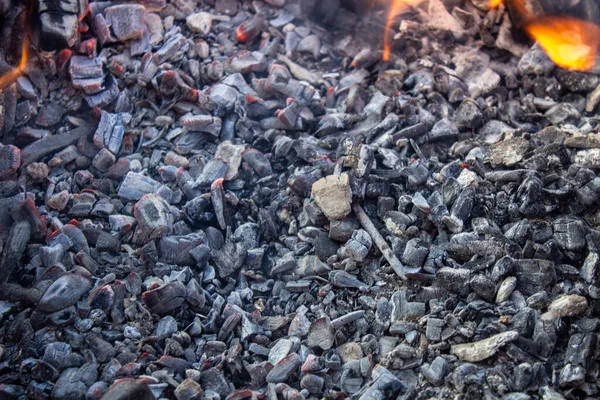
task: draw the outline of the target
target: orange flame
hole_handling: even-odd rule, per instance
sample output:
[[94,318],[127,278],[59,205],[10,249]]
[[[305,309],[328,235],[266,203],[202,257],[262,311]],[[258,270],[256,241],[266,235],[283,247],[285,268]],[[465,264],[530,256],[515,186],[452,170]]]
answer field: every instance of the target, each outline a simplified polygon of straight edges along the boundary
[[490,0],[489,3],[489,8],[491,9],[495,9],[499,7],[504,2],[501,0]]
[[384,61],[389,61],[391,50],[390,37],[389,33],[393,22],[396,16],[408,9],[411,6],[419,4],[423,0],[393,0],[390,8],[388,14],[385,26],[383,57],[382,57]]
[[[512,2],[519,14],[529,21],[523,28],[532,39],[537,41],[555,64],[563,68],[589,71],[594,67],[596,55],[600,46],[600,26],[591,22],[569,17],[549,16],[535,17],[529,13],[521,0]],[[497,8],[504,0],[489,0],[489,8]]]
[[26,66],[28,59],[29,40],[25,37],[22,44],[22,52],[21,59],[17,67],[13,69],[0,78],[0,92],[7,88],[17,80],[22,74]]
[[556,65],[564,68],[582,70],[590,70],[594,67],[596,55],[600,44],[600,27],[590,22],[568,17],[556,17],[546,16],[526,24],[525,29],[529,36],[537,41]]

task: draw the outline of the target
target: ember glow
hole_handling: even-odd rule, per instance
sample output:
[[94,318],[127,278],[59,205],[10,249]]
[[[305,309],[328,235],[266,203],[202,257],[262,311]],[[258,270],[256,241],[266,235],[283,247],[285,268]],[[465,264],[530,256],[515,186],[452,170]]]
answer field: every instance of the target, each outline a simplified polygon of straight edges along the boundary
[[385,27],[383,58],[384,61],[388,61],[390,57],[391,48],[389,31],[390,33],[391,26],[396,16],[405,11],[411,6],[419,4],[423,0],[393,0],[390,8],[388,14]]
[[0,92],[2,91],[15,82],[22,74],[27,64],[28,58],[29,41],[26,36],[23,40],[22,48],[22,52],[21,59],[17,67],[16,67],[4,75],[0,77]]
[[598,48],[600,44],[600,27],[590,22],[566,17],[552,17],[548,16],[529,23],[525,28],[526,32],[541,45],[551,59],[559,66],[564,68],[582,70],[589,70],[593,68]]

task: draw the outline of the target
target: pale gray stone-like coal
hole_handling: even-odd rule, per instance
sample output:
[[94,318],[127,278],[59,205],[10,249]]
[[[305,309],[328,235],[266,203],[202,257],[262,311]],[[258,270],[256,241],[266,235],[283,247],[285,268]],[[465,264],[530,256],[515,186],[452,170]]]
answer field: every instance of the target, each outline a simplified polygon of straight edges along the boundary
[[[443,398],[542,399],[596,398],[598,393],[599,263],[600,142],[596,112],[600,97],[598,71],[582,72],[558,68],[540,47],[525,39],[513,2],[490,11],[488,2],[436,0],[413,6],[395,20],[388,34],[392,48],[390,61],[381,61],[387,3],[362,0],[216,0],[203,2],[146,0],[135,2],[35,2],[29,58],[21,76],[0,91],[0,398],[99,399],[160,398],[191,399]],[[0,0],[0,30],[11,39],[0,43],[0,77],[19,64],[22,34],[14,27],[28,16],[24,3]],[[594,22],[592,0],[583,0],[559,11]],[[536,13],[558,6],[542,0],[525,2]],[[59,52],[44,51],[50,42]]]

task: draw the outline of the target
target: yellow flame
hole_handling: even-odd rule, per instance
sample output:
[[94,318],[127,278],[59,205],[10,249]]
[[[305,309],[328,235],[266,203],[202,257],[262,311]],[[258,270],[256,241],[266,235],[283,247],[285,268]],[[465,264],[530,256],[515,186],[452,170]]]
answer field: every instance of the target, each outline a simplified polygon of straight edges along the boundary
[[495,9],[499,7],[503,2],[502,0],[490,0],[489,4],[489,8],[491,9]]
[[546,16],[529,23],[524,27],[529,36],[538,42],[555,64],[564,68],[582,70],[586,71],[593,68],[598,48],[600,44],[600,27],[590,22],[568,17],[556,17]]
[[29,40],[25,37],[22,44],[22,53],[20,61],[17,67],[13,69],[1,77],[0,78],[0,92],[2,91],[15,82],[22,74],[27,64],[28,58]]
[[384,41],[383,58],[384,61],[388,61],[390,57],[391,48],[389,31],[390,33],[391,26],[396,16],[403,12],[407,10],[410,6],[419,4],[423,0],[393,0],[390,8],[388,14],[385,27]]

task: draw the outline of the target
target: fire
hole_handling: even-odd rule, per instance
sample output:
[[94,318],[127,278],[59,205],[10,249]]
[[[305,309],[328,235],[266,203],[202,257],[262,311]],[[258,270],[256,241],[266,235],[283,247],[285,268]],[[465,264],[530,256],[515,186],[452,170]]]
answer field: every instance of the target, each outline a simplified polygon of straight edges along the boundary
[[14,68],[3,76],[0,77],[0,92],[2,91],[15,82],[22,74],[27,64],[28,58],[29,42],[26,36],[22,44],[22,52],[21,59],[17,67]]
[[383,53],[383,60],[388,61],[390,57],[391,48],[390,41],[390,37],[389,33],[393,22],[396,16],[408,9],[411,6],[417,5],[423,0],[392,0],[391,6],[389,10],[385,26],[384,46]]
[[552,60],[556,64],[561,67],[571,69],[583,70],[587,71],[593,68],[598,48],[600,45],[600,27],[590,22],[567,17],[557,17],[545,16],[526,25],[525,29],[529,36],[538,41],[541,46]]
[[[524,27],[525,32],[534,40],[538,42],[554,63],[563,68],[588,71],[594,67],[595,60],[600,43],[600,27],[591,22],[569,17],[544,15],[540,17],[531,15],[521,0],[516,0],[511,3],[522,16],[529,21]],[[489,0],[489,8],[495,8],[502,4],[503,0]]]
[[503,4],[502,0],[490,0],[489,4],[489,8],[491,9],[495,9],[499,7],[502,3]]

